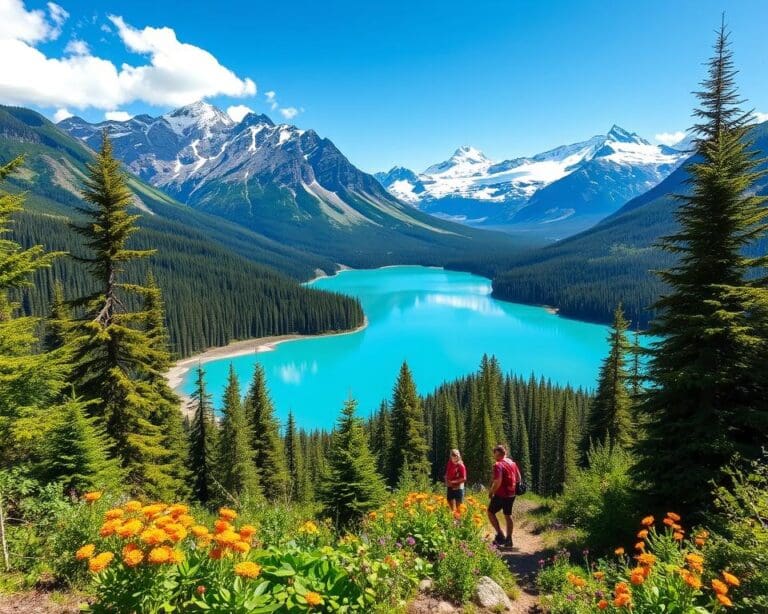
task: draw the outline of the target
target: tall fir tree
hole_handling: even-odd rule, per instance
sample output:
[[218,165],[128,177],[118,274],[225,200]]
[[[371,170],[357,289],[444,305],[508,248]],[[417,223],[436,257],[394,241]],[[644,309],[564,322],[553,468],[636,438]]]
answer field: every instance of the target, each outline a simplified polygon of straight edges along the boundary
[[562,396],[561,422],[558,429],[560,437],[558,455],[559,460],[554,487],[559,494],[565,485],[571,482],[577,473],[578,465],[578,445],[577,440],[578,432],[578,419],[576,405],[573,392],[568,388]]
[[338,526],[348,526],[360,520],[364,514],[378,507],[385,494],[384,479],[375,471],[375,459],[368,445],[362,422],[355,414],[357,404],[352,399],[345,403],[332,438],[331,446],[327,456],[327,466],[319,486],[318,497],[323,506],[323,513],[330,517]]
[[245,401],[245,414],[251,430],[251,446],[254,452],[254,460],[260,474],[262,490],[268,501],[283,500],[287,497],[289,486],[284,447],[275,413],[274,407],[270,398],[263,366],[257,362],[255,367],[254,376]]
[[250,441],[250,430],[240,395],[240,386],[234,369],[231,364],[223,398],[222,416],[217,457],[217,470],[218,480],[224,490],[223,499],[233,499],[239,503],[260,499],[263,495],[259,482],[259,476],[254,461],[254,454]]
[[119,163],[113,156],[112,147],[105,131],[100,152],[89,166],[82,195],[88,206],[78,208],[87,221],[72,226],[83,238],[88,255],[75,257],[87,266],[96,283],[97,291],[74,302],[81,307],[82,315],[73,324],[68,344],[74,361],[72,380],[78,394],[88,401],[89,410],[102,420],[108,435],[114,443],[113,451],[124,468],[131,489],[155,498],[175,496],[180,484],[175,474],[177,467],[164,465],[167,455],[165,435],[152,418],[156,407],[164,402],[153,380],[152,365],[159,360],[158,351],[143,328],[145,313],[127,310],[127,294],[142,294],[145,288],[126,282],[124,271],[128,264],[149,257],[153,251],[129,249],[128,240],[138,229],[136,222],[140,216],[128,213],[134,200]]
[[[406,362],[403,362],[394,390],[391,411],[392,433],[392,447],[390,451],[390,468],[388,477],[390,485],[394,486],[404,479],[420,484],[429,476],[428,447],[425,437],[424,415],[420,399],[410,370]],[[404,468],[410,475],[404,476]]]
[[630,376],[627,366],[627,360],[631,350],[627,336],[629,323],[624,316],[622,305],[620,303],[614,312],[613,324],[608,339],[610,351],[601,367],[596,394],[590,413],[584,451],[593,445],[609,442],[628,449],[636,440],[633,432],[632,415],[632,400],[629,388]]
[[309,482],[305,466],[305,461],[300,434],[297,429],[295,419],[292,412],[289,411],[287,421],[284,441],[285,447],[285,454],[288,478],[288,496],[291,501],[298,502],[306,502],[308,499]]
[[392,432],[391,417],[386,400],[382,402],[373,419],[371,438],[371,450],[375,454],[377,471],[382,475],[387,475],[390,467],[390,455],[392,447]]
[[747,135],[751,114],[742,112],[735,82],[736,73],[725,24],[721,25],[706,77],[697,96],[701,106],[694,112],[700,121],[693,129],[697,155],[689,166],[691,194],[679,197],[681,203],[676,213],[679,231],[663,240],[662,248],[678,256],[677,264],[659,274],[670,290],[654,305],[659,315],[649,331],[659,339],[651,348],[648,372],[650,383],[643,406],[648,422],[640,450],[639,476],[649,485],[651,498],[660,507],[674,504],[679,511],[702,513],[711,506],[710,490],[722,478],[721,469],[736,452],[746,457],[755,457],[768,438],[768,401],[761,350],[765,348],[764,316],[768,302],[762,281],[751,277],[756,268],[766,265],[766,257],[749,258],[744,249],[767,234],[765,198],[755,195],[754,184],[762,175]]
[[207,391],[205,379],[205,373],[201,365],[197,366],[196,373],[195,388],[191,396],[190,410],[194,413],[190,433],[190,468],[193,478],[193,493],[194,498],[204,504],[208,503],[214,496],[216,490],[214,481],[217,464],[218,442],[218,430],[215,419],[211,396]]
[[190,476],[187,466],[189,457],[188,436],[184,429],[182,414],[180,410],[181,400],[169,386],[165,375],[172,363],[169,348],[169,337],[165,322],[165,307],[161,291],[156,282],[153,273],[149,271],[142,294],[143,302],[143,324],[152,352],[148,355],[147,370],[148,378],[158,397],[150,419],[160,430],[163,435],[163,446],[166,452],[163,462],[167,473],[172,480],[168,488],[169,493],[181,498],[188,497],[191,491],[188,485]]
[[[54,422],[50,407],[64,386],[65,368],[60,353],[38,353],[37,318],[19,316],[17,304],[12,301],[10,293],[30,286],[32,274],[48,266],[58,254],[46,253],[40,244],[24,250],[17,242],[4,237],[11,231],[13,216],[23,209],[24,195],[0,192],[0,467],[13,465],[25,460],[34,441],[44,436],[46,428]],[[0,183],[19,169],[24,159],[20,157],[0,167]]]

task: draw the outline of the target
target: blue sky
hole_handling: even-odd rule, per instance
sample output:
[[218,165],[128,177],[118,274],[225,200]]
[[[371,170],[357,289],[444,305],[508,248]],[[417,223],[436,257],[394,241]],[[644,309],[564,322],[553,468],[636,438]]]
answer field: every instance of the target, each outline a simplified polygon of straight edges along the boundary
[[[0,8],[15,5],[15,18],[28,20],[18,9],[45,19],[49,30],[25,35],[29,68],[17,68],[28,82],[23,89],[14,87],[13,74],[0,75],[0,102],[31,105],[51,116],[60,109],[99,121],[107,111],[160,114],[192,92],[211,90],[207,99],[223,108],[239,104],[316,131],[332,139],[353,163],[370,172],[400,164],[418,170],[448,157],[460,144],[473,144],[495,160],[530,154],[607,131],[614,122],[653,141],[655,135],[687,129],[694,100],[690,93],[701,80],[723,9],[732,34],[741,91],[757,111],[768,113],[768,81],[766,77],[768,1],[689,0],[632,2],[536,2],[532,1],[410,2],[311,1],[273,2],[148,1],[56,0],[69,17],[65,18],[43,0],[0,0]],[[77,63],[75,55],[87,62],[89,76],[104,68],[105,76],[92,83],[48,72],[63,68],[55,60]],[[211,54],[199,60],[189,48],[168,41],[168,35]],[[121,84],[119,97],[106,89],[112,78]],[[120,70],[123,63],[149,70]],[[264,97],[274,91],[274,104]],[[110,74],[109,62],[120,75]]]

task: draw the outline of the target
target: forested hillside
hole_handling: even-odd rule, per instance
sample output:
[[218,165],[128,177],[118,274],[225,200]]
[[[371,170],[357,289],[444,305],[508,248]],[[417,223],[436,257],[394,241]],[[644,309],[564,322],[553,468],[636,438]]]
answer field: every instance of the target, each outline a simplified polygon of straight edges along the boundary
[[[287,333],[314,333],[352,328],[362,323],[363,315],[359,305],[351,299],[305,288],[286,275],[307,280],[317,269],[333,271],[332,261],[281,245],[227,221],[186,208],[130,175],[128,184],[136,196],[139,231],[130,240],[136,249],[151,248],[158,251],[149,261],[168,302],[168,323],[173,353],[183,356],[237,339]],[[79,192],[84,177],[85,166],[94,154],[83,145],[59,131],[42,116],[24,109],[1,107],[0,112],[0,162],[6,162],[18,155],[27,156],[22,169],[10,177],[9,191],[25,190],[28,208],[14,219],[13,235],[24,247],[40,243],[49,249],[82,255],[81,240],[68,224],[81,218],[77,208],[83,206]],[[52,269],[38,270],[33,288],[23,290],[24,312],[42,315],[47,313],[54,278],[62,282],[66,298],[91,288],[84,267],[67,257],[57,259]],[[146,276],[147,262],[128,267],[130,281],[139,282]]]
[[[530,252],[512,260],[507,271],[499,272],[494,279],[494,295],[507,300],[557,306],[563,315],[602,322],[609,321],[615,305],[622,302],[633,325],[645,327],[655,314],[650,308],[665,287],[653,271],[670,267],[675,261],[674,256],[659,249],[656,245],[662,237],[672,234],[678,229],[674,216],[678,203],[674,194],[690,194],[689,173],[684,165],[653,189],[628,203],[620,210],[591,229],[561,242]],[[750,129],[747,137],[757,157],[764,157],[768,149],[768,122]],[[751,254],[768,252],[768,243],[763,239],[748,247]],[[768,181],[763,177],[757,179],[756,194],[768,194]],[[768,166],[764,161],[759,167],[764,170]]]

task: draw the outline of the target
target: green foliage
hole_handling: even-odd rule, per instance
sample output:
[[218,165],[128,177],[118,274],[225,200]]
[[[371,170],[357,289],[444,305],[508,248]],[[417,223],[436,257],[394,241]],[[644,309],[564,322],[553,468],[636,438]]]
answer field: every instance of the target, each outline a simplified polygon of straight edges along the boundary
[[300,435],[297,429],[293,413],[289,412],[286,424],[284,441],[287,476],[288,476],[287,493],[289,500],[296,502],[306,502],[310,499],[311,491],[304,453]]
[[254,376],[244,403],[245,414],[250,430],[250,444],[253,451],[255,464],[260,474],[262,492],[267,499],[273,501],[287,499],[289,476],[286,466],[284,445],[279,432],[279,425],[274,413],[274,407],[269,395],[263,365],[256,363]]
[[609,346],[609,354],[603,362],[599,374],[597,390],[589,415],[588,429],[586,435],[588,444],[603,444],[607,442],[627,449],[636,439],[632,430],[632,404],[628,384],[630,376],[626,363],[631,349],[626,334],[630,323],[624,317],[622,305],[620,303],[614,313],[613,325],[608,338]]
[[715,507],[718,512],[716,530],[704,551],[708,564],[715,568],[728,569],[742,581],[739,592],[744,598],[735,603],[734,610],[745,614],[749,612],[768,611],[768,464],[764,457],[745,468],[735,466],[727,468],[728,486],[719,486],[715,492]]
[[650,351],[649,377],[651,384],[641,411],[649,418],[642,444],[639,478],[650,484],[652,495],[659,505],[675,502],[683,510],[701,514],[711,505],[709,481],[722,479],[721,469],[735,452],[754,459],[768,436],[768,395],[764,375],[767,291],[755,288],[752,278],[765,263],[765,257],[752,258],[743,251],[766,234],[768,209],[763,206],[765,198],[753,194],[756,182],[764,173],[756,169],[758,162],[745,139],[751,116],[740,111],[732,56],[724,24],[719,32],[707,79],[697,95],[702,106],[694,112],[701,121],[694,129],[699,159],[690,165],[692,194],[683,196],[676,214],[680,230],[663,240],[662,247],[680,258],[676,265],[659,273],[671,290],[655,303],[660,314],[650,331],[660,339]]
[[197,375],[194,392],[192,393],[190,407],[193,412],[193,418],[190,433],[190,469],[194,482],[192,493],[197,500],[204,504],[211,500],[215,492],[214,477],[217,465],[218,441],[218,432],[211,400],[211,396],[207,391],[202,366],[198,365],[196,371]]
[[425,437],[424,417],[420,398],[416,390],[415,383],[408,365],[403,362],[394,388],[391,409],[392,446],[389,452],[390,465],[387,477],[390,485],[395,486],[403,479],[418,483],[429,475],[427,455],[428,447]]
[[630,453],[619,447],[613,447],[607,444],[598,444],[590,449],[587,456],[587,467],[577,470],[572,479],[566,483],[562,496],[556,502],[556,515],[565,522],[585,531],[589,545],[596,550],[606,550],[631,533],[635,514],[635,505],[633,483],[630,474],[633,463]]
[[222,417],[219,438],[219,448],[217,456],[217,471],[218,479],[224,491],[222,497],[231,498],[238,502],[245,502],[263,497],[259,481],[260,475],[254,463],[254,454],[251,444],[249,424],[241,400],[239,383],[233,367],[230,365],[228,380],[223,396]]
[[384,481],[376,471],[376,460],[370,449],[361,420],[355,416],[356,402],[350,399],[346,403],[340,414],[327,457],[327,466],[320,483],[317,493],[318,500],[323,504],[323,513],[332,519],[337,526],[347,526],[355,524],[368,512],[374,509],[381,503],[385,492]]

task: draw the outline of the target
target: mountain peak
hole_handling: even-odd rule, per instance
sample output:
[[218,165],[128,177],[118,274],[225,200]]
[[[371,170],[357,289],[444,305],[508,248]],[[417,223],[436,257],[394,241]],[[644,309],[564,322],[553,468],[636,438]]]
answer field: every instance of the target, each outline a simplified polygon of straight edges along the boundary
[[208,132],[217,127],[226,127],[231,126],[234,122],[228,115],[213,105],[203,100],[200,100],[178,108],[162,116],[171,126],[173,130],[179,134],[186,132],[192,127],[202,129]]
[[488,161],[486,156],[481,151],[474,147],[469,145],[463,145],[454,152],[452,159],[466,160],[472,163]]
[[607,140],[624,143],[635,143],[646,144],[647,142],[635,133],[631,133],[628,131],[615,124],[614,124],[606,135]]

